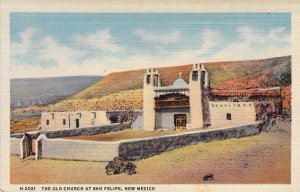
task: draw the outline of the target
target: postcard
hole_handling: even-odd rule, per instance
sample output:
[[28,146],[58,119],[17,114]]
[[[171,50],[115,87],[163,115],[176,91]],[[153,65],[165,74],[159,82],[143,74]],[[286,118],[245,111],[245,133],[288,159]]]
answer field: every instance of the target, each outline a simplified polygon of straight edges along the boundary
[[299,33],[299,2],[255,2],[237,3],[233,1],[210,3],[203,1],[192,1],[179,3],[163,2],[122,2],[72,1],[68,2],[50,1],[2,1],[1,7],[1,190],[6,191],[197,191],[299,191],[299,131],[296,126],[299,115],[299,79],[297,75],[299,59]]

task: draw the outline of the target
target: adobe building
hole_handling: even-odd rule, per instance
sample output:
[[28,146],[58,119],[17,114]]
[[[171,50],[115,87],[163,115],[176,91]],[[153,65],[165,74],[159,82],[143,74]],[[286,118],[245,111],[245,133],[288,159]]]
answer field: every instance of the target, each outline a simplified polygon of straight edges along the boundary
[[[260,113],[262,108],[261,105],[262,101],[268,104],[269,111],[274,112],[275,108],[274,104],[272,100],[268,100],[263,96],[263,100],[255,100],[255,99],[244,101],[240,98],[233,99],[229,96],[224,97],[224,99],[215,92],[210,91],[209,73],[203,64],[194,64],[192,70],[189,75],[189,84],[179,75],[172,85],[166,86],[161,86],[160,75],[157,69],[149,69],[145,72],[143,87],[143,129],[147,131],[153,131],[158,129],[181,130],[203,129],[208,127],[213,128],[219,128],[243,124],[253,123],[259,120],[258,114]],[[274,98],[278,99],[278,95],[274,94]],[[245,98],[240,93],[241,98]]]
[[74,112],[58,112],[42,113],[41,116],[41,123],[40,125],[42,130],[48,130],[59,129],[70,128],[89,127],[110,124],[110,122],[108,118],[107,119],[106,111],[78,111]]

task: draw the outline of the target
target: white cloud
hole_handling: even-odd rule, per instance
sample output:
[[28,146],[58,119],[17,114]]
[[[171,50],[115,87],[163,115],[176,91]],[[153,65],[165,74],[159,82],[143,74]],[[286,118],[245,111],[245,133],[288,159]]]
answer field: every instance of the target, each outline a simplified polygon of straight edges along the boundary
[[[23,65],[12,63],[11,68],[11,77],[44,77],[74,75],[104,75],[105,67],[108,72],[164,66],[180,65],[194,63],[210,61],[220,61],[237,60],[258,59],[286,55],[290,54],[290,37],[283,26],[264,31],[248,27],[240,27],[236,31],[240,41],[230,42],[226,41],[221,31],[207,28],[201,31],[193,37],[189,37],[193,43],[194,47],[189,47],[188,43],[180,45],[179,41],[181,34],[175,31],[165,34],[156,34],[150,33],[142,29],[137,30],[137,35],[145,41],[150,42],[156,42],[152,46],[156,47],[157,52],[153,53],[142,49],[137,53],[127,54],[125,47],[122,47],[115,42],[115,38],[111,35],[108,29],[102,30],[92,34],[71,36],[71,40],[75,41],[77,45],[63,44],[52,36],[40,37],[38,41],[34,38],[36,34],[41,35],[39,29],[30,28],[19,34],[21,42],[12,43],[12,56],[25,55],[31,50],[30,54],[34,54],[37,59],[36,64],[29,64],[25,59],[22,64]],[[179,49],[173,49],[167,48],[167,43],[177,43],[175,46]],[[42,64],[53,61],[54,63],[49,68]],[[103,50],[105,54],[96,54]],[[122,56],[119,55],[122,50]]]
[[177,42],[180,38],[181,36],[180,32],[176,31],[171,32],[167,33],[160,34],[147,31],[143,29],[136,29],[134,32],[139,38],[146,42],[155,43],[159,43],[166,44],[173,43]]
[[114,38],[111,34],[109,29],[103,29],[105,30],[100,30],[93,34],[83,35],[74,35],[72,38],[79,46],[84,47],[89,49],[104,50],[104,51],[117,52],[122,50],[122,47],[115,43],[115,39]]
[[33,45],[32,38],[36,33],[40,31],[39,29],[35,28],[27,28],[26,30],[20,33],[20,37],[21,41],[19,42],[15,42],[11,43],[11,47],[12,51],[11,52],[12,56],[20,55],[21,54],[25,54],[31,49]]
[[40,62],[45,62],[53,60],[54,61],[59,65],[63,66],[64,65],[66,66],[77,62],[77,60],[87,55],[87,51],[81,50],[77,50],[68,46],[61,44],[51,36],[46,36],[40,43],[41,48],[39,54],[38,52],[38,57],[40,60]]
[[247,27],[242,27],[237,29],[241,42],[229,43],[222,49],[214,54],[210,59],[214,61],[239,60],[258,59],[282,56],[291,54],[290,45],[290,36],[284,31],[287,30],[283,27],[279,27],[271,29],[268,31],[264,31],[253,28]]
[[223,43],[223,38],[220,32],[220,31],[207,28],[202,31],[200,36],[203,41],[203,43],[201,47],[202,51],[210,49],[220,45]]
[[217,47],[223,44],[224,42],[223,37],[220,31],[208,28],[206,28],[200,32],[198,37],[195,37],[195,41],[199,41],[199,39],[202,43],[197,47],[192,49],[188,49],[180,51],[173,53],[171,58],[169,59],[172,59],[176,61],[180,61],[184,63],[191,63],[198,62],[206,55]]
[[279,42],[288,43],[290,42],[290,35],[286,34],[285,31],[286,31],[285,27],[276,27],[278,28],[274,28],[269,31],[268,36],[269,39],[275,42]]
[[286,31],[285,27],[279,27],[273,28],[268,31],[264,31],[264,30],[243,26],[245,27],[239,27],[237,30],[239,36],[241,40],[245,42],[258,43],[268,43],[283,42],[288,43],[290,42],[289,35],[284,32]]

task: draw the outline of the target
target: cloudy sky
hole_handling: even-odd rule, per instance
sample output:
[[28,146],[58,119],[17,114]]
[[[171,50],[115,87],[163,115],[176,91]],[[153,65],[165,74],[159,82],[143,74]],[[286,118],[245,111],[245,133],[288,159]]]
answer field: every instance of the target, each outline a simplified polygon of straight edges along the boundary
[[221,61],[255,59],[289,55],[290,51],[291,18],[289,13],[233,13],[222,14],[194,13],[12,13],[10,19],[10,59],[11,77],[15,78],[24,77],[38,77],[84,75],[103,75],[108,72],[162,66],[179,65],[211,61]]

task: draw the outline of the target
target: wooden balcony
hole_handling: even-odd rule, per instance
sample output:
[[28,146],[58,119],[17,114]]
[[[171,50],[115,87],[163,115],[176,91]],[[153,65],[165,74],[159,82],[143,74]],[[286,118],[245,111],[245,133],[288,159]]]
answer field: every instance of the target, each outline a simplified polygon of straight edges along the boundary
[[190,107],[189,104],[189,99],[181,99],[179,100],[159,100],[155,101],[155,109],[168,108],[185,108]]

